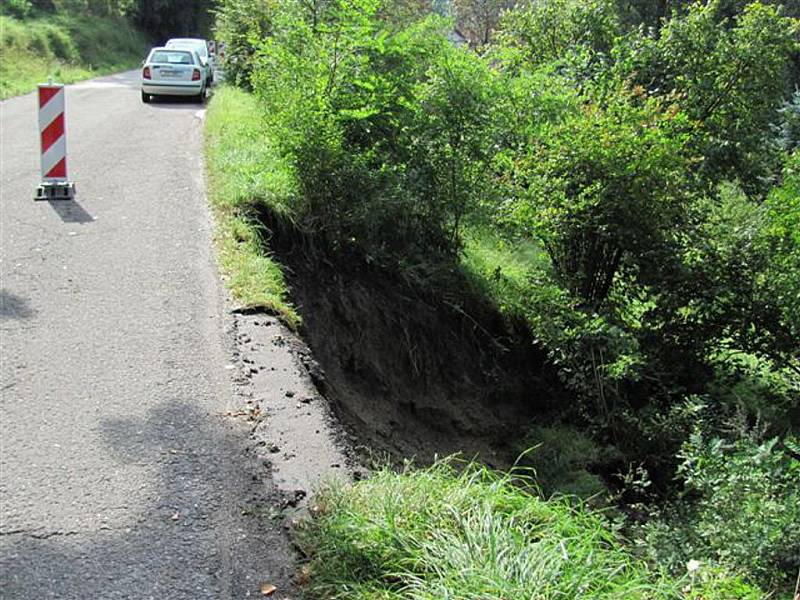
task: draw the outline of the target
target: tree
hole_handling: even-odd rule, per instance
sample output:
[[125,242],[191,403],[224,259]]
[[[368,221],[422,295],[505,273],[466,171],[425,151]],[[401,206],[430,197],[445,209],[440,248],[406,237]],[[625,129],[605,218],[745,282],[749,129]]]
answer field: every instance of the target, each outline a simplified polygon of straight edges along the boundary
[[558,280],[576,295],[585,309],[597,312],[604,303],[623,264],[646,283],[652,281],[672,247],[672,238],[684,215],[689,195],[686,176],[688,162],[684,150],[685,136],[677,133],[684,122],[681,116],[664,110],[658,102],[639,98],[623,88],[604,105],[589,99],[584,107],[558,124],[540,129],[538,139],[531,139],[527,157],[515,163],[517,170],[509,178],[518,182],[516,199],[511,205],[510,219],[539,239],[549,254]]
[[789,57],[798,50],[798,21],[781,15],[777,8],[754,2],[730,20],[718,18],[723,4],[717,0],[706,4],[694,3],[685,16],[676,16],[667,22],[655,39],[640,38],[618,51],[624,58],[616,65],[621,77],[634,77],[651,95],[677,95],[679,105],[693,123],[693,153],[702,159],[697,168],[698,175],[711,189],[724,179],[739,179],[749,193],[762,193],[779,165],[779,149],[774,145],[770,125],[779,121],[779,112],[786,97],[793,91],[788,84]]
[[610,52],[616,39],[621,33],[619,20],[613,2],[609,0],[550,0],[532,2],[504,13],[497,37],[497,45],[503,55],[503,62],[506,67],[512,62],[527,69],[532,69],[550,63],[574,62],[582,71]]
[[504,11],[511,8],[514,4],[513,0],[453,0],[457,26],[466,37],[472,45],[481,46],[487,45],[491,41],[492,35],[497,26]]
[[215,5],[214,0],[202,0],[198,2],[187,0],[133,0],[133,4],[128,10],[132,15],[137,26],[161,42],[173,37],[205,37],[210,30],[212,22],[212,10]]

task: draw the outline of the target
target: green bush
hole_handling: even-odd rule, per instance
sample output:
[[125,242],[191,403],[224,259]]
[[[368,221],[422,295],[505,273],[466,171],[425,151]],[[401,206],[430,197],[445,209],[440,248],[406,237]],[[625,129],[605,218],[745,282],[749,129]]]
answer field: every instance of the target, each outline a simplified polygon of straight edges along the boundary
[[274,15],[278,7],[278,2],[267,0],[224,0],[219,2],[215,10],[215,34],[218,40],[226,43],[226,52],[224,69],[227,80],[247,89],[251,87],[250,80],[254,64],[254,58],[257,46],[272,32]]
[[612,0],[551,0],[523,5],[504,13],[497,37],[497,49],[507,66],[511,64],[520,69],[532,69],[555,62],[569,64],[584,70],[606,60],[614,45],[615,39],[622,33],[616,8]]
[[[247,132],[246,148],[228,180],[236,207],[264,204],[330,250],[399,271],[403,276],[437,276],[460,269],[508,318],[510,328],[524,323],[564,383],[558,418],[592,432],[538,429],[534,437],[555,453],[532,458],[550,488],[586,493],[600,488],[586,467],[601,454],[589,438],[620,451],[613,458],[623,471],[650,473],[647,494],[675,501],[677,468],[690,481],[687,452],[710,457],[716,450],[685,446],[697,419],[704,418],[707,438],[729,439],[726,417],[738,410],[745,422],[762,424],[770,436],[783,435],[797,425],[800,255],[795,107],[786,75],[797,46],[797,22],[772,5],[734,1],[678,2],[675,14],[637,2],[551,0],[508,11],[494,43],[478,52],[452,46],[445,36],[453,23],[434,17],[420,20],[406,4],[380,0],[272,1],[224,0],[217,25],[233,50],[232,79],[253,89],[264,121]],[[769,587],[784,579],[784,561],[773,540],[748,559],[745,541],[725,538],[734,548],[726,555],[714,540],[709,497],[729,503],[729,521],[748,520],[750,534],[767,538],[743,495],[737,510],[736,472],[720,472],[718,489],[696,488],[672,508],[703,535],[675,527],[675,538],[660,535],[658,553],[681,573],[693,558],[704,563],[688,577],[706,586],[707,597],[756,597],[757,593],[719,573],[735,567]],[[339,517],[331,523],[352,548],[324,546],[320,594],[335,593],[335,580],[356,596],[395,597],[408,589],[382,573],[399,573],[408,556],[381,542],[365,547],[347,536],[352,524]],[[231,236],[263,274],[249,223],[237,223]],[[775,516],[788,497],[767,495],[768,475],[746,483]],[[341,509],[363,525],[362,506],[347,504]],[[410,587],[436,570],[432,567],[403,580]],[[360,535],[382,537],[383,530],[352,528]],[[397,493],[389,484],[371,489],[376,495]],[[752,449],[735,447],[723,453],[752,456]],[[667,550],[673,542],[701,553]],[[474,581],[451,578],[474,592]]]
[[444,23],[435,18],[399,30],[380,18],[378,2],[331,3],[323,17],[287,7],[276,20],[274,34],[262,43],[252,82],[280,142],[281,153],[290,162],[301,187],[301,205],[297,207],[297,219],[303,228],[325,238],[333,248],[355,247],[375,262],[415,264],[453,253],[460,247],[463,218],[489,188],[484,168],[493,134],[488,118],[493,90],[490,70],[474,55],[451,46],[444,35]]
[[789,337],[795,341],[800,339],[800,279],[796,276],[800,269],[800,149],[796,149],[786,158],[782,184],[774,188],[768,196],[765,205],[765,223],[761,240],[763,247],[769,256],[768,265],[762,281],[777,308],[781,313],[781,317],[790,333]]
[[644,528],[645,536],[656,560],[668,565],[675,571],[680,571],[688,560],[694,560],[713,565],[720,565],[746,575],[747,579],[789,598],[800,561],[800,466],[798,438],[790,436],[782,440],[775,438],[764,440],[753,433],[745,434],[730,441],[704,435],[697,429],[683,446],[680,454],[681,462],[678,472],[685,486],[684,499],[671,505]]
[[53,28],[48,33],[49,37],[47,50],[51,51],[59,61],[72,62],[79,60],[79,54],[75,45],[69,34],[62,30]]
[[19,18],[26,18],[32,13],[33,7],[30,0],[8,0],[0,6],[0,14],[8,15]]
[[529,484],[522,476],[500,476],[477,466],[462,466],[458,473],[446,462],[424,470],[409,470],[400,474],[384,470],[348,489],[332,483],[319,491],[311,508],[314,518],[300,526],[296,539],[308,559],[306,597],[323,599],[441,599],[466,600],[498,598],[577,599],[679,599],[726,600],[762,598],[762,593],[719,569],[705,568],[699,572],[669,579],[659,567],[651,567],[630,555],[603,516],[564,499],[545,501],[522,490],[519,484]]
[[657,36],[636,39],[627,57],[619,61],[618,66],[626,77],[633,77],[655,95],[676,94],[682,109],[695,125],[692,131],[692,151],[702,158],[696,172],[708,186],[715,186],[723,179],[740,180],[748,192],[762,192],[778,161],[769,133],[770,124],[776,122],[781,104],[791,89],[788,74],[790,54],[798,52],[798,21],[782,15],[778,7],[754,2],[730,13],[723,8],[723,1],[691,3],[687,13],[668,20]]

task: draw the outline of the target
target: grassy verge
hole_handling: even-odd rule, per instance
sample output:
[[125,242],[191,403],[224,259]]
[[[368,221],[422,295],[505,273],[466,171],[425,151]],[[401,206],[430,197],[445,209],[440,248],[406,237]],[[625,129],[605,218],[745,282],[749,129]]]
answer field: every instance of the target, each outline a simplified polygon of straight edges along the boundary
[[217,242],[221,266],[234,298],[245,308],[263,308],[282,316],[288,324],[294,327],[300,323],[300,317],[288,301],[289,293],[280,265],[272,258],[262,242],[262,236],[257,224],[247,216],[255,203],[266,203],[279,213],[285,212],[285,199],[291,197],[291,179],[279,166],[280,162],[271,149],[261,123],[259,108],[255,98],[235,88],[222,87],[217,90],[208,106],[205,129],[209,195],[217,221]]
[[56,14],[21,20],[8,16],[0,16],[0,99],[32,91],[36,85],[51,78],[60,83],[69,83],[95,76],[133,68],[143,59],[148,45],[148,39],[122,18],[106,18],[61,14]]
[[719,600],[763,598],[761,592],[704,565],[680,578],[670,578],[660,569],[635,558],[601,515],[563,499],[544,500],[523,490],[524,479],[498,475],[482,467],[472,466],[457,472],[446,462],[427,469],[397,473],[387,470],[349,488],[332,483],[320,491],[311,510],[315,516],[298,529],[297,541],[310,560],[303,571],[307,597],[322,599],[372,600],[579,599],[670,599]]

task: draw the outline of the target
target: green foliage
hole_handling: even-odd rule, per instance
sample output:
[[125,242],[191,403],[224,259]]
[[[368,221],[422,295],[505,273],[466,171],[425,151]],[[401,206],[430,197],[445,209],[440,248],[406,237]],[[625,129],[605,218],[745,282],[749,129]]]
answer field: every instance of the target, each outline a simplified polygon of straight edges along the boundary
[[205,130],[205,149],[208,172],[209,196],[217,221],[216,243],[219,250],[220,264],[234,299],[242,306],[264,308],[281,316],[292,327],[299,325],[300,317],[289,302],[289,292],[281,267],[266,250],[261,228],[257,224],[252,209],[258,204],[266,205],[277,214],[288,214],[289,210],[283,203],[290,197],[293,186],[291,175],[282,169],[273,147],[268,140],[256,100],[252,96],[233,88],[223,87],[217,89],[208,107]]
[[0,50],[4,54],[0,64],[0,97],[6,97],[31,91],[35,86],[51,77],[56,81],[66,83],[102,74],[124,70],[136,66],[146,51],[148,41],[143,35],[132,28],[128,22],[118,17],[97,17],[61,14],[19,20],[0,15]]
[[586,499],[608,493],[608,489],[599,476],[589,471],[590,467],[609,460],[615,454],[612,450],[602,448],[584,433],[572,427],[563,425],[557,425],[549,427],[534,426],[522,441],[520,448],[524,451],[517,464],[532,469],[537,483],[546,495],[557,494],[572,495]]
[[[698,0],[616,0],[615,4],[621,19],[630,28],[642,27],[659,29],[664,23],[677,14],[682,16]],[[752,0],[717,0],[713,5],[713,15],[719,21],[732,18],[741,13]],[[763,0],[761,4],[780,7],[784,15],[794,17],[800,17],[800,3],[796,0]]]
[[532,140],[528,154],[516,163],[516,171],[510,176],[517,184],[515,201],[510,204],[508,219],[513,225],[538,238],[549,253],[557,279],[578,297],[583,305],[596,311],[606,299],[623,261],[647,284],[656,262],[663,261],[664,248],[670,245],[674,226],[679,224],[689,198],[686,190],[685,175],[688,164],[682,153],[684,138],[675,132],[677,119],[655,102],[629,100],[620,94],[604,107],[591,101],[579,112],[555,127],[539,131],[540,138]]
[[800,373],[790,367],[779,368],[773,361],[751,354],[723,350],[712,355],[710,361],[714,368],[714,377],[708,388],[708,395],[723,411],[742,410],[747,414],[771,424],[776,431],[782,431],[788,428],[789,424],[785,422],[785,416],[792,413],[800,404]]
[[0,6],[0,15],[7,15],[18,18],[26,18],[33,12],[33,6],[29,0],[9,0]]
[[692,4],[687,14],[669,20],[656,38],[646,40],[634,48],[619,66],[631,73],[651,92],[657,94],[676,94],[681,109],[694,124],[693,152],[702,158],[698,174],[713,186],[724,178],[741,180],[750,191],[763,189],[760,183],[775,167],[775,156],[765,133],[776,119],[778,110],[787,92],[789,56],[798,49],[798,23],[784,16],[775,8],[756,2],[749,4],[731,20],[720,20],[720,1]]
[[[674,495],[676,468],[689,481],[686,442],[697,419],[707,411],[707,437],[726,437],[725,415],[738,410],[746,421],[762,423],[771,436],[787,436],[797,424],[800,322],[800,219],[797,138],[797,95],[788,79],[790,60],[797,52],[797,22],[769,3],[714,0],[707,3],[547,0],[508,11],[492,41],[477,52],[453,46],[445,37],[452,23],[436,17],[418,19],[418,4],[378,0],[224,0],[217,26],[234,51],[233,80],[254,90],[264,121],[248,132],[246,155],[230,159],[243,167],[230,194],[268,206],[338,256],[343,252],[414,277],[434,277],[460,268],[516,328],[522,323],[548,355],[566,390],[559,418],[579,428],[535,430],[547,459],[533,459],[549,487],[589,494],[600,482],[588,473],[606,445],[619,449],[613,460],[632,473],[650,473],[646,494]],[[725,579],[720,569],[736,567],[770,588],[786,580],[788,565],[771,547],[747,562],[744,541],[730,539],[735,557],[728,559],[714,543],[700,495],[730,503],[730,519],[755,519],[748,507],[733,515],[736,473],[724,472],[717,491],[699,488],[681,499],[705,538],[690,548],[702,549],[703,567],[689,576],[712,597],[758,597],[740,581]],[[394,597],[407,591],[380,574],[406,568],[401,559],[381,544],[325,556],[332,566],[322,578],[357,596]],[[680,571],[694,556],[674,553]],[[403,582],[427,581],[428,569]],[[546,470],[556,464],[569,482]],[[775,512],[786,497],[773,497]],[[337,580],[346,571],[356,579]]]
[[302,203],[295,213],[301,226],[323,237],[335,248],[355,247],[378,262],[419,261],[423,256],[452,254],[460,245],[460,231],[464,215],[489,189],[484,169],[492,139],[487,116],[494,92],[491,72],[474,54],[454,48],[446,41],[444,23],[435,18],[398,30],[380,17],[382,5],[376,2],[334,2],[322,12],[310,12],[305,6],[291,4],[276,17],[274,35],[263,41],[252,80],[281,146],[281,151],[299,178]]
[[545,253],[532,241],[514,240],[513,242],[500,238],[488,226],[471,223],[465,232],[464,248],[461,263],[462,270],[483,296],[491,300],[501,313],[513,319],[523,321],[525,317],[524,310],[529,278],[533,272],[546,267],[548,259]]
[[92,16],[109,18],[124,17],[150,36],[162,43],[171,37],[204,36],[210,28],[212,18],[211,9],[216,5],[216,0],[203,0],[199,2],[187,0],[4,0],[0,13],[23,18],[34,15],[42,17],[44,13],[64,15],[68,17]]
[[297,534],[300,547],[309,556],[307,597],[335,599],[389,598],[393,599],[558,598],[692,598],[703,599],[760,598],[760,592],[718,571],[708,571],[703,577],[670,579],[629,555],[602,516],[562,499],[546,501],[523,492],[519,484],[529,483],[521,476],[501,476],[471,465],[456,473],[448,463],[440,463],[428,469],[401,473],[382,471],[348,489],[332,483],[318,493],[313,507],[314,519],[304,524]]
[[226,44],[225,73],[227,80],[245,88],[249,88],[256,47],[272,32],[272,23],[278,3],[272,0],[221,0],[215,10],[215,36]]
[[765,204],[765,222],[762,241],[765,247],[769,249],[770,259],[762,280],[767,290],[788,328],[792,339],[796,340],[800,339],[800,278],[796,277],[800,269],[800,151],[796,148],[786,161],[782,184],[772,190]]
[[778,127],[778,142],[780,149],[789,152],[796,151],[800,146],[800,88],[797,88],[789,101],[788,99],[780,110],[781,118]]
[[[664,455],[680,436],[667,428],[660,432],[645,424],[652,415],[665,414],[688,394],[708,391],[717,371],[713,396],[722,404],[734,396],[719,393],[721,386],[733,385],[739,394],[747,387],[750,411],[781,421],[792,408],[787,375],[797,370],[794,319],[792,242],[767,241],[767,210],[735,184],[716,185],[722,177],[736,175],[750,189],[763,189],[779,158],[770,123],[780,121],[788,54],[795,45],[796,24],[769,7],[753,3],[725,22],[720,3],[694,5],[653,33],[637,31],[623,38],[595,33],[616,31],[615,21],[603,10],[569,21],[574,30],[548,55],[548,42],[570,26],[553,27],[570,3],[544,3],[507,15],[500,46],[490,54],[504,73],[507,101],[502,104],[501,138],[506,144],[493,161],[505,186],[501,203],[487,209],[514,239],[534,239],[550,256],[550,266],[535,265],[526,283],[509,290],[518,300],[497,302],[525,315],[537,340],[545,346],[568,388],[575,392],[583,415],[621,437],[626,452]],[[746,353],[760,365],[755,379],[738,368],[720,372],[718,350]],[[623,432],[641,426],[650,432],[638,447]],[[781,220],[792,203],[781,196],[780,206]],[[563,80],[575,80],[576,92],[566,91]],[[567,38],[581,41],[567,52]],[[777,281],[786,286],[776,294]],[[790,175],[783,187],[794,185]]]
[[776,438],[762,440],[753,433],[745,434],[731,441],[703,435],[698,428],[684,444],[680,453],[679,473],[685,486],[685,499],[680,503],[674,503],[644,527],[644,533],[657,559],[679,572],[688,559],[731,568],[769,589],[776,589],[789,594],[794,585],[795,568],[800,560],[800,460],[798,456],[798,438],[789,436],[782,443]]
[[504,14],[497,37],[498,45],[506,65],[512,64],[529,69],[555,62],[577,63],[584,67],[603,59],[612,49],[615,39],[621,32],[617,12],[611,0],[552,0],[547,2],[536,2],[520,6]]
[[151,36],[159,43],[164,43],[167,39],[175,37],[205,37],[210,30],[213,19],[212,9],[216,3],[212,0],[130,0],[125,11],[139,28]]

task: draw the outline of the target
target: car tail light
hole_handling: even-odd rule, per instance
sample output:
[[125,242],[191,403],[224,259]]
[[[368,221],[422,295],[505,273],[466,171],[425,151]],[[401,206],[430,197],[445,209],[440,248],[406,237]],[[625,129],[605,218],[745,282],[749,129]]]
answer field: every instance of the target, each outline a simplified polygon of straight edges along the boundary
[[144,67],[142,75],[144,79],[151,79],[151,72],[149,67]]
[[201,79],[201,74],[199,70],[198,69],[194,69],[192,76],[192,81],[197,81]]

